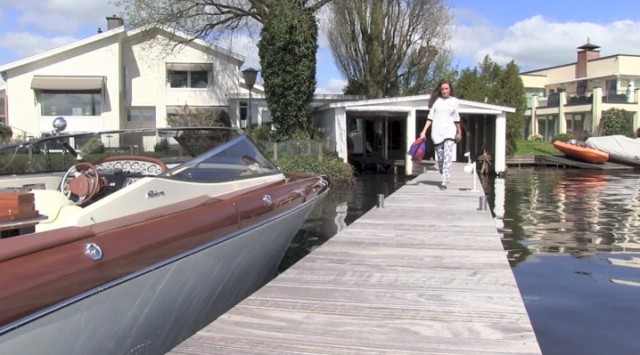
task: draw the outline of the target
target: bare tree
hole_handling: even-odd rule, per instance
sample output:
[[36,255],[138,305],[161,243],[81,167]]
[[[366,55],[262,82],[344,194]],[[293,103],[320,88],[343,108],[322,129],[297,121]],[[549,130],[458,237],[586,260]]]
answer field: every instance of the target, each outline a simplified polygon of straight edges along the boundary
[[363,94],[370,98],[376,98],[426,92],[437,74],[450,69],[450,57],[445,45],[451,31],[451,15],[443,0],[335,0],[329,6],[332,20],[328,26],[328,39],[337,67],[348,81],[347,94]]
[[117,5],[123,9],[127,22],[135,26],[163,26],[192,35],[191,39],[200,39],[212,41],[228,36],[232,36],[239,30],[259,34],[266,17],[268,17],[270,9],[279,2],[286,1],[296,6],[304,8],[309,12],[314,13],[333,0],[112,0]]

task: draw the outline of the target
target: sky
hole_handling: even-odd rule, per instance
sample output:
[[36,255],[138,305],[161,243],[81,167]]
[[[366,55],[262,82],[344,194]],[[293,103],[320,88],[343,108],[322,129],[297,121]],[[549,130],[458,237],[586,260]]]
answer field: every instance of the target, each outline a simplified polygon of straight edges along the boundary
[[[451,11],[453,22],[451,37],[448,45],[453,55],[453,65],[460,69],[476,66],[488,54],[494,62],[503,65],[512,60],[524,71],[575,62],[577,47],[588,42],[600,46],[601,56],[620,54],[640,55],[640,6],[637,0],[547,0],[533,1],[511,0],[445,0]],[[0,65],[28,57],[95,34],[98,28],[106,29],[106,17],[121,12],[110,0],[0,0]],[[316,94],[341,93],[346,83],[335,65],[325,37],[321,31],[319,41]],[[259,68],[255,38],[239,37],[231,43],[219,44],[246,57],[244,67]],[[328,16],[321,13],[319,17],[321,30]]]

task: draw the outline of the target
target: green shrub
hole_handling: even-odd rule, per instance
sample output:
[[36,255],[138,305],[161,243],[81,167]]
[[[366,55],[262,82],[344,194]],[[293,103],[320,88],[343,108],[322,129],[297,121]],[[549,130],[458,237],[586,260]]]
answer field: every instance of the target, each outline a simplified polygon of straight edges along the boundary
[[255,141],[271,141],[271,125],[269,124],[262,124],[264,125],[256,126],[252,131],[251,138]]
[[328,157],[320,160],[313,156],[287,155],[280,158],[275,162],[283,172],[290,174],[311,173],[326,175],[334,186],[346,186],[354,184],[355,180],[352,166],[336,158]]
[[8,126],[1,123],[0,124],[0,143],[2,144],[9,143],[11,140],[13,132],[12,131],[11,127]]
[[633,113],[627,111],[622,109],[611,108],[603,113],[601,125],[601,135],[624,135],[630,137],[634,137],[633,120]]
[[80,147],[80,149],[83,155],[94,154],[101,154],[105,152],[105,147],[101,140],[97,138],[92,138],[85,143],[85,144]]
[[163,139],[156,143],[154,147],[154,151],[158,153],[166,153],[169,151],[170,147],[169,143],[167,139]]
[[561,133],[554,135],[554,136],[552,140],[553,142],[558,141],[567,142],[573,139],[575,139],[574,135],[569,133]]

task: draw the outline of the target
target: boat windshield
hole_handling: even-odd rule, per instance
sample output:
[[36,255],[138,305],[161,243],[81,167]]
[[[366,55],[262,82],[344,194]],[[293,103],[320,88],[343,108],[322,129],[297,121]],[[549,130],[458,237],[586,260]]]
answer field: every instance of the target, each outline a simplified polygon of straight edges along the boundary
[[198,156],[194,159],[179,165],[161,175],[170,178],[198,182],[225,181],[258,176],[262,175],[279,174],[279,169],[261,153],[250,139],[245,136],[239,136],[226,143],[218,146]]
[[0,175],[63,172],[79,162],[97,163],[107,161],[162,161],[169,170],[157,176],[166,178],[197,181],[222,181],[232,179],[279,173],[278,169],[258,150],[253,142],[239,131],[231,128],[190,127],[186,128],[169,128],[126,130],[52,135],[24,142],[15,142],[0,147]]

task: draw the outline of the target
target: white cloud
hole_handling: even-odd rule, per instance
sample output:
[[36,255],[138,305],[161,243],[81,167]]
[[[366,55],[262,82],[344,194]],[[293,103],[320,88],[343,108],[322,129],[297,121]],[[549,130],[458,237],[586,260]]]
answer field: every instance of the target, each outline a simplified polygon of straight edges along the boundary
[[591,43],[600,46],[601,56],[617,54],[640,54],[640,39],[637,35],[640,30],[640,21],[622,20],[604,24],[585,22],[553,22],[542,16],[538,15],[519,21],[505,29],[499,29],[477,14],[475,20],[455,26],[452,36],[452,48],[455,57],[464,58],[468,61],[467,66],[473,66],[482,61],[485,55],[489,55],[493,61],[502,64],[515,60],[522,70],[530,70],[575,62],[576,58],[577,47],[586,43],[588,37]]
[[24,32],[11,32],[0,35],[0,47],[11,51],[18,55],[19,58],[24,58],[79,40],[73,37],[64,36],[48,37],[44,37],[36,34]]
[[118,13],[118,8],[114,5],[104,0],[85,0],[81,1],[73,0],[22,0],[18,1],[8,0],[0,0],[0,7],[5,11],[14,10],[19,14],[15,21],[22,26],[32,28],[38,30],[44,30],[53,33],[59,33],[69,35],[75,33],[80,27],[87,26],[106,28],[106,17]]
[[317,86],[315,93],[318,94],[342,94],[344,89],[347,85],[347,81],[342,79],[331,79],[323,86]]

